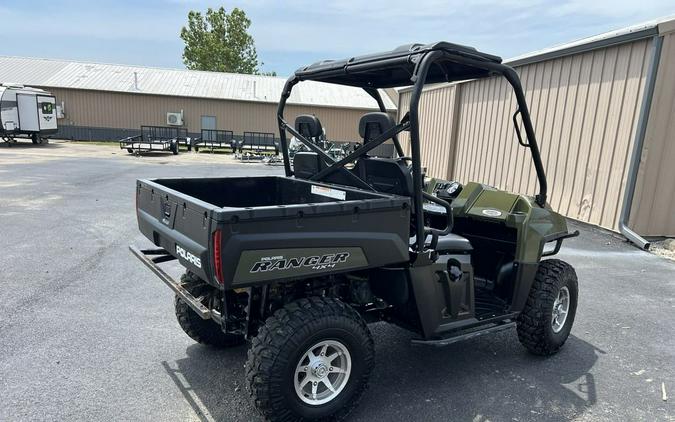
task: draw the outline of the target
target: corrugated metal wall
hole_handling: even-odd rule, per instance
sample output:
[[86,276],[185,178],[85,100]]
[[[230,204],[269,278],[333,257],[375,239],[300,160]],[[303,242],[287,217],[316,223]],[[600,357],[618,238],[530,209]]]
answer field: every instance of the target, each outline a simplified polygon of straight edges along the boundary
[[[201,115],[216,116],[217,129],[230,130],[238,134],[246,131],[269,132],[279,135],[276,120],[276,104],[194,98],[189,98],[80,90],[47,88],[56,96],[58,103],[65,102],[66,119],[59,120],[59,124],[100,128],[112,128],[131,129],[138,128],[142,125],[166,125],[166,113],[184,110],[185,125],[189,132],[200,133]],[[287,120],[292,123],[298,114],[315,113],[321,121],[330,140],[351,141],[360,139],[358,135],[358,123],[360,118],[367,110],[325,107],[311,107],[288,105],[285,114]]]
[[[439,89],[433,89],[426,91],[420,104],[420,135],[422,139],[421,148],[423,166],[427,167],[427,175],[433,177],[446,178],[452,171],[455,142],[452,141],[456,134],[457,122],[456,116],[458,96],[456,86],[455,85]],[[399,101],[399,118],[409,111],[411,91],[401,93]],[[407,155],[410,155],[409,133],[404,132],[400,135],[400,141]]]
[[[636,128],[649,58],[651,40],[641,40],[625,44],[517,67],[527,98],[549,183],[549,201],[554,209],[570,217],[612,229],[617,227],[631,146]],[[465,181],[481,181],[510,191],[533,194],[537,191],[536,176],[528,150],[519,146],[511,122],[511,117],[516,108],[511,88],[504,79],[490,78],[432,89],[424,93],[420,107],[422,116],[421,135],[424,165],[435,170],[429,174]],[[410,92],[401,92],[400,114],[406,110]]]
[[637,232],[645,236],[675,236],[675,43],[675,33],[664,34],[661,56],[643,148],[630,221],[630,226]]

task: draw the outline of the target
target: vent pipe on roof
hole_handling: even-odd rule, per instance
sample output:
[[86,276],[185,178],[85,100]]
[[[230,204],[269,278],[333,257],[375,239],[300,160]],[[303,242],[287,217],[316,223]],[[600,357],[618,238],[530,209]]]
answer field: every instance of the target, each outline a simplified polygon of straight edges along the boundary
[[657,35],[653,38],[652,51],[652,55],[647,76],[641,109],[630,161],[619,224],[619,231],[631,242],[642,249],[648,250],[650,246],[650,242],[645,239],[630,228],[628,226],[635,190],[640,162],[642,157],[642,153],[656,81],[660,60],[663,38]]
[[134,85],[133,90],[136,91],[140,91],[138,84],[138,73],[135,71],[133,72],[134,76]]

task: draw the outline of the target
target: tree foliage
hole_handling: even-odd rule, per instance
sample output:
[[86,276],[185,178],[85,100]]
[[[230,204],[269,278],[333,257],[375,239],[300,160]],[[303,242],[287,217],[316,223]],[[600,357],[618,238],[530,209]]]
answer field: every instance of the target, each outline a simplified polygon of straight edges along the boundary
[[205,15],[198,11],[189,11],[187,25],[181,29],[180,36],[184,42],[183,61],[188,69],[236,73],[259,74],[258,67],[263,64],[258,61],[254,40],[248,32],[251,22],[243,10],[235,8],[229,13],[221,6],[218,10],[208,8]]

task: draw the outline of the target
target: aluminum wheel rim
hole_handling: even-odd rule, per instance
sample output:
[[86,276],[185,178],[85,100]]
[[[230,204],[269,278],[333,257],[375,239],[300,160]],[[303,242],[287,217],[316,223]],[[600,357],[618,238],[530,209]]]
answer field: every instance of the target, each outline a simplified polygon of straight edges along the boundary
[[350,377],[352,367],[351,356],[347,348],[341,342],[333,340],[325,340],[312,346],[301,356],[294,373],[294,385],[297,396],[305,403],[312,405],[322,405],[334,399],[342,392]]
[[553,305],[551,325],[554,333],[559,333],[563,328],[565,324],[569,312],[570,300],[570,295],[568,287],[565,286],[560,289],[556,298]]

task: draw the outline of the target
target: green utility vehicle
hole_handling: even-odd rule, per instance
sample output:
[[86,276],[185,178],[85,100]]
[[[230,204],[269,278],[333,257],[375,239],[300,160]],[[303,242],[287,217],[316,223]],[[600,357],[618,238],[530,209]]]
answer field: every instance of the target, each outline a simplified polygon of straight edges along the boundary
[[[523,91],[517,73],[498,58],[460,45],[442,42],[427,45],[413,44],[383,53],[318,63],[299,69],[287,80],[277,109],[285,177],[140,179],[135,187],[139,230],[156,245],[154,249],[130,250],[176,293],[175,310],[180,326],[194,341],[223,348],[250,342],[246,373],[247,389],[254,404],[269,421],[308,420],[343,417],[358,403],[375,362],[373,342],[367,323],[383,320],[415,332],[414,345],[443,346],[465,339],[514,327],[522,344],[532,353],[549,356],[560,349],[571,331],[577,304],[577,279],[574,269],[562,260],[541,258],[556,254],[563,240],[578,234],[569,232],[564,218],[547,207],[547,183]],[[425,180],[420,157],[419,103],[424,85],[498,76],[508,79],[518,103],[513,118],[519,143],[529,149],[538,179],[538,193],[532,197],[507,192],[472,181]],[[317,116],[303,115],[290,125],[284,118],[284,108],[294,86],[306,80],[360,87],[373,97],[382,111],[364,114],[358,129],[364,144],[337,162],[311,140],[324,132]],[[397,123],[386,110],[378,89],[413,86],[408,112]],[[175,280],[158,264],[175,259],[188,270],[180,280]],[[372,157],[368,153],[388,140],[394,145],[398,158]],[[310,150],[296,153],[291,164],[288,151],[288,132]],[[411,156],[406,156],[397,135],[408,130]]]

